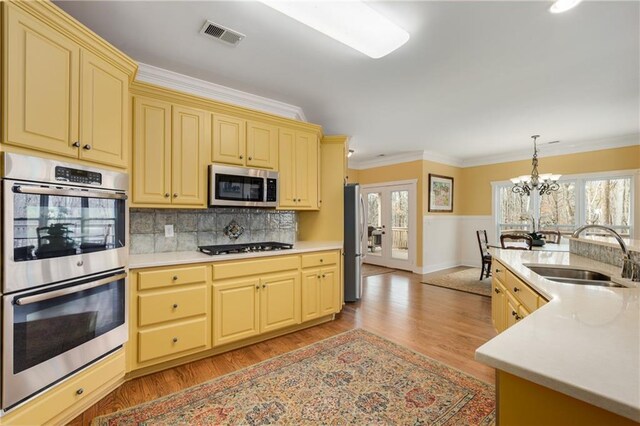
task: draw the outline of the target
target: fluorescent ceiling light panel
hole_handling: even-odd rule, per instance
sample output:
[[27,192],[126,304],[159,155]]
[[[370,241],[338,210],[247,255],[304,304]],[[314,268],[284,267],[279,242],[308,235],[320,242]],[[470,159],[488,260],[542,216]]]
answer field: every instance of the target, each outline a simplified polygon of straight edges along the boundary
[[569,10],[573,8],[579,4],[583,0],[557,0],[552,5],[549,10],[552,13],[561,13]]
[[361,1],[290,1],[264,0],[262,3],[340,42],[373,58],[380,58],[394,51],[407,42],[410,36],[408,32],[401,28]]

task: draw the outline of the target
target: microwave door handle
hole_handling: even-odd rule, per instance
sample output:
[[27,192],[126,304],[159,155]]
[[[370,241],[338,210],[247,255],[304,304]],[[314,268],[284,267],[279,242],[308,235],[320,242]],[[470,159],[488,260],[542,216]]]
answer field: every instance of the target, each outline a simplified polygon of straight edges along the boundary
[[41,195],[56,195],[60,196],[83,197],[93,198],[112,199],[125,200],[128,198],[126,194],[117,192],[90,191],[70,189],[63,189],[48,187],[25,186],[17,185],[13,187],[13,191],[17,193]]
[[15,299],[15,304],[22,306],[55,298],[63,296],[68,294],[75,293],[97,287],[117,281],[118,281],[127,277],[127,273],[123,273],[95,281],[80,285],[31,296],[20,297]]

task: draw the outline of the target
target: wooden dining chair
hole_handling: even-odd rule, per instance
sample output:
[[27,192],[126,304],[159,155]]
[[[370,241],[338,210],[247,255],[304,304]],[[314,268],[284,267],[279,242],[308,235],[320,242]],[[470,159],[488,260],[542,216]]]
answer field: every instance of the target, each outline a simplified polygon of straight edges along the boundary
[[[500,240],[501,248],[505,249],[528,250],[532,250],[532,246],[533,240],[531,236],[523,233],[505,233],[500,236]],[[512,243],[516,243],[515,245]]]
[[487,234],[486,230],[476,230],[477,238],[481,255],[482,267],[481,271],[480,280],[484,278],[488,278],[490,276],[491,272],[492,257],[488,250],[488,241]]
[[537,232],[537,233],[541,235],[547,244],[548,243],[560,244],[561,240],[561,236],[562,237],[560,232],[556,230],[542,230]]

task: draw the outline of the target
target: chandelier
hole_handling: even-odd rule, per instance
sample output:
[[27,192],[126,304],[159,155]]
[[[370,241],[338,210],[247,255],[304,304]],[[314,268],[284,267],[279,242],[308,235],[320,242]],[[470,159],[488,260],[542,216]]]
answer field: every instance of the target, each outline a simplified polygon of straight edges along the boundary
[[532,167],[531,175],[524,175],[510,179],[514,185],[512,188],[512,192],[522,195],[530,195],[531,191],[537,189],[540,195],[544,195],[559,189],[559,185],[557,182],[561,175],[547,174],[539,174],[538,169],[537,147],[536,140],[541,136],[537,135],[532,136],[534,144],[534,152],[532,160]]

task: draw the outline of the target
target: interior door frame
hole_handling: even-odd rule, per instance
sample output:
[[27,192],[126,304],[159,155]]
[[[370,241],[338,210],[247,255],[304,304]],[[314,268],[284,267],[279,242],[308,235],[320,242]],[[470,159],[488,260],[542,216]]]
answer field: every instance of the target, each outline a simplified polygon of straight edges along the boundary
[[[417,199],[417,179],[394,181],[371,184],[365,184],[361,185],[361,192],[363,199],[367,193],[379,191],[391,191],[395,189],[394,187],[401,187],[397,190],[409,190],[409,205],[408,254],[408,260],[394,259],[391,252],[388,257],[369,256],[366,245],[362,248],[364,256],[363,262],[381,266],[410,271],[415,270],[417,243]],[[365,223],[368,224],[368,213],[366,207],[364,210]]]

